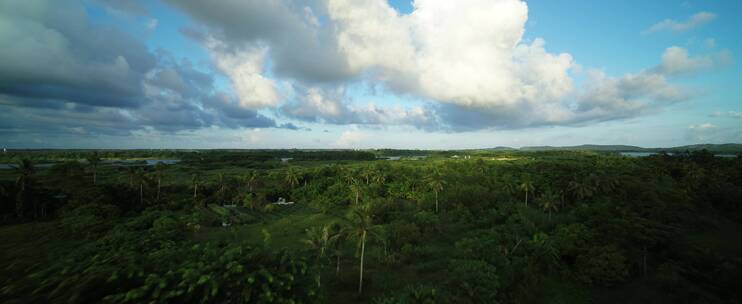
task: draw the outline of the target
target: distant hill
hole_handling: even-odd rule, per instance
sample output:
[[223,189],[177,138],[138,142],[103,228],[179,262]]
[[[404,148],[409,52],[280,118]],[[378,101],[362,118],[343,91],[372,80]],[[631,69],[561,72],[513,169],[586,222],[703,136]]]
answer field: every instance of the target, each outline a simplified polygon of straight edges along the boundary
[[518,150],[518,149],[510,147],[504,146],[500,146],[492,148],[487,148],[483,150],[494,151],[505,151],[514,150]]
[[619,152],[640,151],[644,151],[647,149],[636,146],[620,145],[580,145],[578,146],[564,146],[560,147],[548,146],[537,146],[523,147],[519,150],[526,151],[612,151]]
[[[673,152],[696,151],[705,149],[714,153],[729,154],[742,153],[742,144],[727,143],[729,144],[701,144],[661,148],[645,148],[636,146],[622,145],[590,145],[590,144],[574,146],[527,146],[516,150],[522,151],[590,151],[613,152],[659,152],[663,151],[668,152]],[[500,150],[513,149],[507,147],[488,148],[487,150]]]

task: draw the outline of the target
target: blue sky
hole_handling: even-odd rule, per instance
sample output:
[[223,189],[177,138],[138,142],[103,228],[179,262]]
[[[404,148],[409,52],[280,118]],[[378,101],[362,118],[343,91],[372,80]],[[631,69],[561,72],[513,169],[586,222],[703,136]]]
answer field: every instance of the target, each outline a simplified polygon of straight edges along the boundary
[[416,1],[334,0],[240,1],[236,2],[71,0],[43,2],[6,1],[0,7],[0,42],[10,46],[0,56],[0,144],[10,148],[405,148],[443,149],[541,145],[624,144],[652,147],[705,143],[742,142],[742,72],[736,60],[742,50],[741,22],[742,4],[736,1],[618,1],[614,2],[519,0]]

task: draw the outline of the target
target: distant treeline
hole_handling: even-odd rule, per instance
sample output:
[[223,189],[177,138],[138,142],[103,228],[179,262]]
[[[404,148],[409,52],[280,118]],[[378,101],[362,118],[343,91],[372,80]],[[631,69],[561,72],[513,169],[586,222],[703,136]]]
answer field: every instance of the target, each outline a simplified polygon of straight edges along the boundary
[[208,163],[217,162],[221,163],[226,162],[240,163],[238,162],[263,162],[275,160],[276,161],[283,159],[290,159],[293,161],[328,161],[351,160],[358,161],[369,160],[373,160],[377,157],[371,152],[342,150],[312,151],[273,150],[267,151],[242,151],[238,152],[228,151],[202,151],[198,153],[190,153],[181,155],[184,161],[201,162],[206,162]]

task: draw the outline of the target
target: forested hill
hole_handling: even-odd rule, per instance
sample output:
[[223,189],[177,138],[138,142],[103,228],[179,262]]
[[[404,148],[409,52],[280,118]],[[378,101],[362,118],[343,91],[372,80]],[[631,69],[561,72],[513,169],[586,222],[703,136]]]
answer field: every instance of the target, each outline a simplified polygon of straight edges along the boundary
[[[622,145],[590,145],[590,144],[574,146],[528,146],[517,149],[523,151],[551,151],[555,150],[564,151],[599,151],[622,152],[678,152],[706,150],[717,153],[742,153],[742,144],[730,143],[726,144],[699,144],[673,147],[645,148],[636,146]],[[502,150],[502,147],[499,147],[495,150]]]

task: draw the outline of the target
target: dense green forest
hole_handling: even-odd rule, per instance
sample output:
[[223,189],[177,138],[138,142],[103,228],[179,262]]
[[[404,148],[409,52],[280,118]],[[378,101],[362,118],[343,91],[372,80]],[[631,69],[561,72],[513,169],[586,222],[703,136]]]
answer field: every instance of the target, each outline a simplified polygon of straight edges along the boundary
[[[126,151],[11,151],[1,156],[10,168],[0,170],[0,303],[194,303],[742,303],[742,241],[742,157],[716,157],[706,150],[632,158],[616,154],[585,151],[333,151],[268,150],[262,151],[176,151],[142,150]],[[379,156],[429,156],[386,161]],[[181,161],[169,164],[145,162],[157,158]]]

